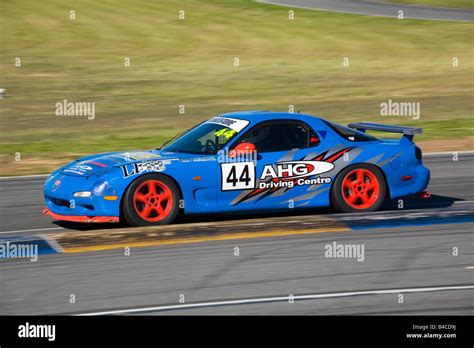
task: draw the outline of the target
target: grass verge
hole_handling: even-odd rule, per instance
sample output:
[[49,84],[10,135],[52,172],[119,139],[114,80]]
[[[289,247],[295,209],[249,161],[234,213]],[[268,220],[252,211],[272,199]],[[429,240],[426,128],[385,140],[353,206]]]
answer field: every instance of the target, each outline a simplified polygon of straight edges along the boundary
[[[0,88],[6,88],[7,97],[0,100],[0,176],[45,172],[80,155],[100,152],[157,147],[167,138],[197,122],[219,113],[247,109],[287,110],[290,104],[298,110],[344,123],[363,120],[424,127],[426,132],[417,141],[467,139],[473,135],[473,78],[473,24],[380,18],[297,9],[293,21],[288,18],[289,9],[245,0],[207,1],[188,0],[184,3],[167,0],[156,2],[144,1],[81,0],[70,4],[60,0],[11,0],[1,2],[0,71]],[[402,117],[380,117],[380,104],[388,100],[420,102],[422,115],[419,120]],[[96,118],[55,116],[55,104],[64,100],[76,102],[95,102]],[[21,58],[21,66],[15,66],[15,58]],[[185,11],[183,21],[178,17],[181,10]],[[75,11],[75,19],[70,19],[70,10]],[[180,105],[185,105],[185,114],[180,113]],[[235,58],[239,58],[240,66],[234,66]],[[130,67],[123,64],[130,57]],[[347,57],[349,66],[342,64]]]

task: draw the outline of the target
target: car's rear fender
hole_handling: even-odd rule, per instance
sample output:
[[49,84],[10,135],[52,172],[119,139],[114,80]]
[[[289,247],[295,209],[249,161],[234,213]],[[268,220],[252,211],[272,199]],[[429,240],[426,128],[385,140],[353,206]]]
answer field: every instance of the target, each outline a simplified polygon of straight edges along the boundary
[[414,143],[404,138],[396,142],[387,141],[380,144],[380,150],[386,154],[376,163],[382,170],[385,176],[387,184],[390,194],[390,198],[394,199],[418,193],[424,190],[428,185],[430,177],[430,170],[423,165],[421,158],[417,158],[417,151],[420,151]]

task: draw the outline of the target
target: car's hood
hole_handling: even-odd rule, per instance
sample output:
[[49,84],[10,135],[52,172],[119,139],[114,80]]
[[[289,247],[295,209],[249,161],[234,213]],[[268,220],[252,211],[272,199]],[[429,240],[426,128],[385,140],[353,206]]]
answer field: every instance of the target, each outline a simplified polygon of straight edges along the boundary
[[61,173],[66,175],[75,176],[86,177],[111,168],[111,167],[122,166],[131,163],[158,160],[169,160],[173,159],[178,160],[184,158],[196,157],[197,155],[178,153],[163,153],[159,150],[146,150],[142,151],[114,152],[94,155],[81,158],[67,165],[60,169]]

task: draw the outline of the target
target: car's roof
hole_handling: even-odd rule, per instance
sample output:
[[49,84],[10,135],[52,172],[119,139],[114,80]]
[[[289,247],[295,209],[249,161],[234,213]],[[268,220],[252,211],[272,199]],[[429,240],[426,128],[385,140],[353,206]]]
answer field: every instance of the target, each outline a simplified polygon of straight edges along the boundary
[[220,116],[240,119],[247,120],[253,123],[263,121],[269,120],[288,119],[299,119],[301,120],[309,117],[312,118],[318,118],[315,116],[310,115],[295,113],[283,112],[260,110],[251,110],[247,111],[241,111],[222,114]]

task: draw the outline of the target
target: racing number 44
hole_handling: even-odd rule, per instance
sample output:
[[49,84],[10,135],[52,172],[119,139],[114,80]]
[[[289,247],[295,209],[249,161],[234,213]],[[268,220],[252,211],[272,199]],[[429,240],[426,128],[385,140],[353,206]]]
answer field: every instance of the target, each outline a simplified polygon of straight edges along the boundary
[[255,166],[254,162],[241,162],[237,163],[225,163],[221,164],[222,178],[222,185],[221,187],[222,191],[233,190],[251,189],[255,188]]

